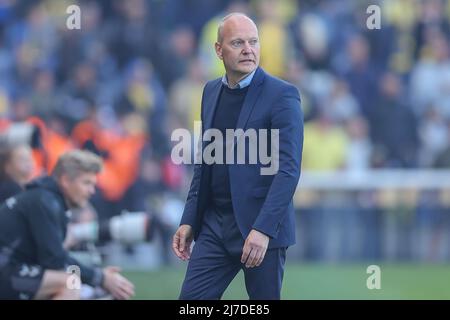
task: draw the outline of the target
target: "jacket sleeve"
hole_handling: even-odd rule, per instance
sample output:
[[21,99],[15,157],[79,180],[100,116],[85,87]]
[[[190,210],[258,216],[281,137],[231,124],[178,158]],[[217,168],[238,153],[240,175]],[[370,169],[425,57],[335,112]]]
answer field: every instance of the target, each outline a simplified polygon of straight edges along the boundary
[[201,171],[201,164],[195,164],[194,168],[194,172],[186,202],[181,220],[180,225],[186,224],[194,227],[196,218],[198,205],[198,196],[200,187]]
[[68,252],[64,249],[63,244],[65,232],[62,222],[63,215],[65,214],[64,209],[55,198],[54,196],[49,193],[47,195],[38,195],[33,203],[35,205],[29,210],[28,219],[32,237],[36,245],[38,264],[46,269],[66,271],[66,268],[71,265],[77,265],[80,269],[80,273],[81,281],[94,286],[101,285],[103,280],[103,275],[101,269],[91,268],[80,263],[75,259],[69,256]]
[[[194,165],[194,172],[183,213],[181,220],[180,225],[186,224],[189,225],[194,226],[198,212],[197,213],[198,206],[198,202],[201,180],[202,163]],[[208,84],[206,84],[202,94],[201,109],[202,133],[203,135],[203,119],[204,121],[203,112],[203,104],[205,91]],[[202,138],[200,135],[198,143],[198,152],[202,152],[203,145],[202,144]]]
[[252,227],[256,230],[260,231],[272,238],[276,238],[278,234],[280,226],[285,216],[288,206],[292,200],[294,194],[300,177],[303,140],[303,118],[298,90],[294,86],[289,86],[281,95],[277,100],[276,104],[272,110],[271,118],[272,122],[271,129],[279,129],[279,148],[275,152],[275,157],[278,152],[279,169],[275,175],[263,205],[257,218]]

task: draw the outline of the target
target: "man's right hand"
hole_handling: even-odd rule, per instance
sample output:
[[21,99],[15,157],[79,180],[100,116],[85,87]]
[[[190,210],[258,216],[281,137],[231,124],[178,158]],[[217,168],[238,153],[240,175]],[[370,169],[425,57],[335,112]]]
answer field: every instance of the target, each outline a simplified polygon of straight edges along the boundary
[[181,225],[176,232],[173,237],[172,248],[174,252],[181,260],[185,261],[190,258],[191,250],[191,246],[193,239],[193,231],[191,225]]

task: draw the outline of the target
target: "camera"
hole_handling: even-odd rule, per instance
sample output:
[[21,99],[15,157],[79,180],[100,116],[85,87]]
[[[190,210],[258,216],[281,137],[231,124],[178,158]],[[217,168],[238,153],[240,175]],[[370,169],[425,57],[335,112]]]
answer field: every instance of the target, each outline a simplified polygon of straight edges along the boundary
[[116,241],[128,245],[142,242],[151,241],[153,234],[154,226],[152,216],[145,212],[134,212],[124,211],[119,215],[104,221],[98,221],[80,222],[71,226],[69,231],[75,242],[97,242]]

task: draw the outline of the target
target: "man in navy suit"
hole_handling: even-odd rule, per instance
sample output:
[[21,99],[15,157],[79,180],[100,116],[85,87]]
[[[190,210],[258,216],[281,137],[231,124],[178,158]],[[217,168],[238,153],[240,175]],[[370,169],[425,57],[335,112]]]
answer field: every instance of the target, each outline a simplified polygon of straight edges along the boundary
[[[272,160],[277,162],[276,169],[272,174],[261,174],[266,163],[249,163],[247,154],[245,164],[222,162],[196,164],[192,181],[180,225],[173,238],[173,250],[180,259],[189,261],[187,271],[179,299],[219,299],[238,272],[243,268],[246,288],[250,299],[280,299],[280,295],[287,247],[295,243],[295,219],[292,199],[299,180],[303,140],[303,119],[298,91],[293,85],[271,76],[258,66],[260,46],[257,27],[249,17],[239,13],[234,13],[223,18],[218,30],[218,39],[215,45],[217,55],[224,63],[226,74],[221,78],[208,82],[204,88],[201,112],[203,132],[215,128],[225,135],[227,129],[255,130],[261,132],[276,131],[269,142]],[[202,151],[208,146],[209,142],[202,142]],[[191,244],[195,239],[195,244],[191,252]],[[238,149],[234,143],[231,148]]]

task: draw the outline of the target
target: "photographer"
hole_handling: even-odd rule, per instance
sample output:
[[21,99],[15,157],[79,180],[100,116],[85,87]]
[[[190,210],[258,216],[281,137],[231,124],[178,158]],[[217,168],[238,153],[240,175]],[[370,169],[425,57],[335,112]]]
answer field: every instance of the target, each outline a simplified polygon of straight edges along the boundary
[[0,208],[0,299],[79,299],[79,286],[69,284],[77,284],[77,275],[66,272],[68,267],[79,267],[81,282],[94,286],[101,286],[116,299],[127,299],[134,295],[134,286],[118,272],[116,267],[107,267],[102,270],[86,267],[70,256],[63,246],[69,219],[69,209],[84,207],[95,190],[96,176],[101,170],[102,162],[100,158],[87,151],[73,150],[60,157],[51,175],[38,179],[27,185],[25,192],[6,200]]

